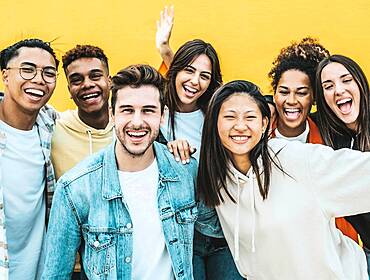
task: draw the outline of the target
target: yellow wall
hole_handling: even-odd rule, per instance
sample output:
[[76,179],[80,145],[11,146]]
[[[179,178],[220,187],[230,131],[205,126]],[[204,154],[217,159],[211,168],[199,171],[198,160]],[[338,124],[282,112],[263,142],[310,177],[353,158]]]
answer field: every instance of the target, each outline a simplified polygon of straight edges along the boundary
[[[351,57],[359,63],[370,78],[370,0],[364,0],[279,0],[176,0],[172,2],[148,0],[143,1],[111,0],[61,0],[0,0],[0,7],[2,24],[0,45],[1,49],[18,40],[30,37],[38,37],[44,40],[51,40],[57,38],[52,45],[60,59],[63,53],[77,44],[92,44],[102,47],[110,59],[110,67],[113,74],[128,64],[141,63],[148,63],[154,66],[159,66],[160,60],[155,48],[155,23],[163,6],[173,3],[175,7],[175,24],[172,39],[172,46],[175,50],[186,40],[201,38],[212,43],[219,53],[224,80],[229,81],[233,79],[248,79],[258,84],[266,92],[270,90],[267,74],[275,57],[281,48],[293,40],[298,40],[308,35],[318,38],[333,53],[340,53]],[[50,102],[59,110],[73,108],[73,102],[69,99],[64,74],[60,68],[57,88]]]

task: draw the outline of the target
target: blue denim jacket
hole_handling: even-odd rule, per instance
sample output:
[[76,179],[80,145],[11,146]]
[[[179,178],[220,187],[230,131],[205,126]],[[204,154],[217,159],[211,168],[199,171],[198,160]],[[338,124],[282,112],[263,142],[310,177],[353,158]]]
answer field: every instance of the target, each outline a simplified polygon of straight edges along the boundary
[[[70,279],[73,269],[76,252],[81,245],[81,257],[86,275],[90,280],[105,279],[109,280],[118,279],[131,280],[133,247],[133,228],[128,207],[123,198],[118,175],[115,154],[115,142],[102,151],[88,158],[61,177],[57,184],[52,206],[49,228],[47,234],[47,254],[43,279]],[[163,229],[166,246],[170,256],[174,273],[176,279],[193,279],[192,262],[194,224],[197,217],[194,189],[197,170],[195,160],[189,165],[178,164],[164,145],[155,142],[154,146],[159,172],[158,193],[158,209]],[[160,279],[161,275],[153,275],[153,279]]]

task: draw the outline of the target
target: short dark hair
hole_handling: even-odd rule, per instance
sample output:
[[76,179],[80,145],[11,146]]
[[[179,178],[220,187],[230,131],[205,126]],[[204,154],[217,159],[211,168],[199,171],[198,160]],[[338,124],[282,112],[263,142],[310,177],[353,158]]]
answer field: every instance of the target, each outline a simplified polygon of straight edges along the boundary
[[176,88],[176,78],[178,73],[183,70],[198,57],[204,53],[210,60],[212,67],[212,74],[210,83],[207,89],[196,101],[197,106],[205,113],[211,98],[214,93],[222,84],[222,78],[219,59],[216,51],[211,44],[199,39],[195,39],[190,41],[189,41],[182,45],[175,54],[167,74],[168,84],[166,92],[166,104],[169,110],[169,119],[172,138],[175,139],[175,112],[178,112],[180,108],[180,100]]
[[35,39],[26,39],[19,41],[12,45],[4,49],[0,52],[0,66],[1,70],[7,69],[9,61],[13,58],[18,56],[19,54],[19,49],[23,47],[32,48],[37,48],[42,49],[50,53],[54,59],[55,60],[56,68],[58,68],[59,62],[54,51],[50,45],[50,42],[45,42],[40,39],[33,38]]
[[109,74],[109,70],[108,59],[104,52],[101,48],[95,46],[87,45],[76,45],[76,47],[66,52],[62,59],[63,64],[63,68],[66,74],[67,67],[74,61],[81,58],[96,58],[102,61],[108,72]]
[[111,104],[113,115],[117,99],[117,91],[127,86],[134,88],[137,88],[143,85],[150,85],[158,89],[159,91],[161,110],[162,114],[164,110],[164,97],[165,81],[161,74],[155,69],[149,65],[142,64],[138,64],[129,66],[119,71],[116,75],[112,77],[112,91]]
[[308,76],[313,91],[314,93],[315,87],[315,78],[316,68],[319,62],[326,57],[329,56],[329,51],[325,48],[315,39],[308,37],[303,39],[299,42],[294,42],[287,47],[282,49],[279,54],[277,58],[273,61],[273,66],[268,75],[271,80],[271,85],[274,92],[275,93],[280,79],[284,72],[291,70],[296,70],[300,71],[304,73]]
[[[321,134],[326,145],[333,147],[335,147],[335,135],[345,135],[350,136],[354,133],[358,133],[357,140],[358,138],[358,149],[361,151],[370,151],[370,106],[369,93],[370,95],[369,84],[367,78],[360,66],[356,62],[350,58],[342,55],[331,55],[321,61],[317,68],[316,77],[316,93],[317,107],[318,125]],[[324,96],[322,84],[321,74],[324,67],[333,62],[343,65],[349,72],[352,76],[358,87],[360,92],[360,108],[359,115],[357,120],[358,124],[357,131],[351,131],[334,113],[329,107],[326,102]]]

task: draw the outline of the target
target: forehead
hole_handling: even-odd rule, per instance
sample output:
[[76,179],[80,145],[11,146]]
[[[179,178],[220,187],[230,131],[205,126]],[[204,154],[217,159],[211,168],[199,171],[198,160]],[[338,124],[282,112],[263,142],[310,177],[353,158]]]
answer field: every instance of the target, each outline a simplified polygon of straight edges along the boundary
[[116,107],[125,106],[140,107],[149,106],[153,106],[160,107],[160,98],[159,91],[156,87],[149,85],[145,85],[135,88],[128,86],[122,88],[117,91],[117,98]]
[[255,100],[250,96],[244,93],[235,93],[227,99],[224,102],[221,107],[221,111],[231,111],[242,112],[253,111],[260,112],[260,110]]
[[321,75],[323,77],[332,78],[341,76],[349,73],[349,71],[342,64],[335,62],[331,62],[323,68]]
[[193,60],[190,64],[192,66],[197,69],[201,71],[209,71],[209,73],[212,69],[212,66],[211,61],[207,55],[203,54],[201,54]]
[[93,70],[100,70],[106,73],[106,68],[104,64],[100,59],[96,58],[79,58],[70,63],[67,68],[67,74],[70,75],[76,73],[83,74],[88,73]]
[[9,61],[8,66],[12,65],[13,66],[17,66],[25,62],[31,63],[36,65],[38,67],[42,67],[51,66],[56,67],[56,64],[54,59],[52,55],[47,51],[43,49],[39,48],[22,47],[18,49],[18,56],[14,57]]
[[309,78],[307,74],[299,70],[291,69],[293,70],[288,70],[283,73],[280,78],[278,84],[278,86],[294,87],[298,87],[305,86],[310,87],[310,82]]

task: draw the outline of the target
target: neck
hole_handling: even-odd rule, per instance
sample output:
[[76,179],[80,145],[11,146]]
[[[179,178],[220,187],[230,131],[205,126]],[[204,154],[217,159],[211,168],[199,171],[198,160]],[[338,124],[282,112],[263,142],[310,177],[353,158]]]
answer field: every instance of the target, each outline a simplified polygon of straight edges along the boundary
[[115,151],[118,168],[120,171],[131,172],[135,172],[143,170],[147,168],[155,159],[154,150],[152,145],[141,155],[133,155],[128,152],[119,141],[117,141]]
[[281,134],[286,137],[295,137],[300,135],[305,131],[306,127],[306,121],[301,125],[299,127],[293,128],[289,127],[278,121],[277,126],[277,128],[280,133]]
[[251,166],[251,163],[249,159],[249,156],[242,155],[240,156],[237,155],[237,156],[234,155],[232,159],[233,159],[233,161],[235,168],[243,174],[247,174]]
[[78,108],[78,115],[82,122],[83,122],[89,126],[94,128],[97,129],[105,129],[109,122],[109,119],[108,106],[104,106],[100,111],[96,112],[88,113],[81,111]]
[[8,102],[8,100],[5,96],[3,100],[0,104],[0,119],[12,127],[21,130],[31,130],[35,123],[39,110],[33,113],[27,112],[26,112],[17,106],[12,106],[15,104],[9,104],[12,102]]
[[184,113],[188,113],[193,112],[199,109],[199,107],[194,104],[182,104],[181,106],[180,104],[179,112]]

